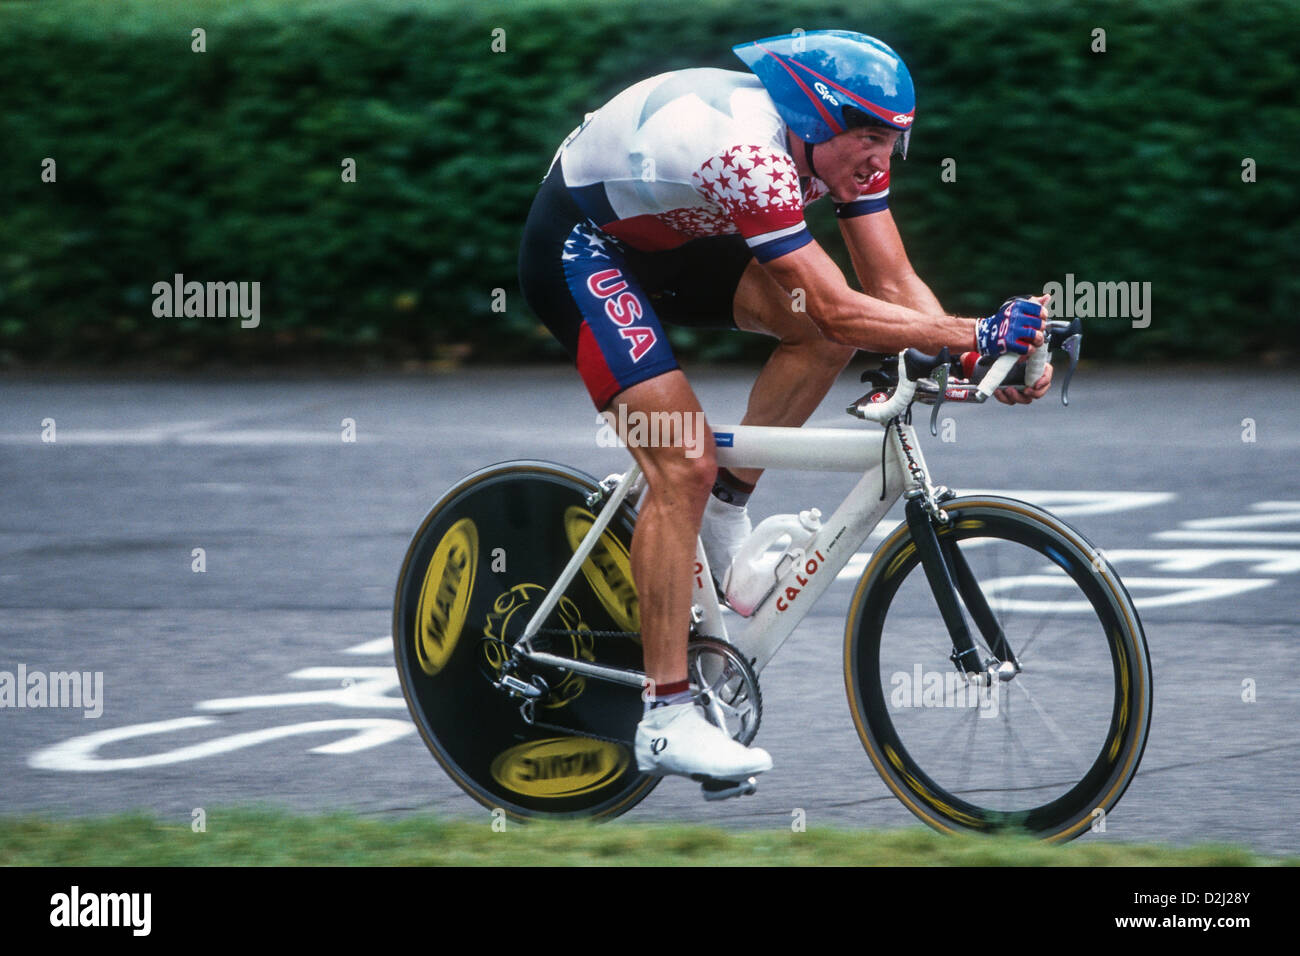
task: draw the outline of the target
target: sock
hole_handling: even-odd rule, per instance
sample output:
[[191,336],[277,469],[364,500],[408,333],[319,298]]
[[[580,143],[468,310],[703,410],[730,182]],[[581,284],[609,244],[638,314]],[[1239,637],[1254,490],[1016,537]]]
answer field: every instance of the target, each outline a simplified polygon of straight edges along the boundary
[[740,507],[746,505],[756,486],[742,481],[726,468],[719,468],[712,493],[716,497],[721,501]]
[[689,702],[692,698],[688,679],[675,682],[655,685],[653,694],[646,696],[644,711],[648,712],[656,707],[669,706]]

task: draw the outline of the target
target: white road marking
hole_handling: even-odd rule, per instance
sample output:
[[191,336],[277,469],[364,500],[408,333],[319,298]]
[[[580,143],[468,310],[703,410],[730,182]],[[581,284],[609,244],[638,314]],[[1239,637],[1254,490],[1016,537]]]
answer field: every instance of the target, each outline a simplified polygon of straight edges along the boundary
[[1280,523],[1291,523],[1300,522],[1300,502],[1292,501],[1266,501],[1251,504],[1251,510],[1265,513],[1250,515],[1241,515],[1196,519],[1179,522],[1183,527],[1191,529],[1214,529],[1250,527]]
[[1102,554],[1114,564],[1143,562],[1149,564],[1154,570],[1173,572],[1198,572],[1218,563],[1239,562],[1250,566],[1244,570],[1257,574],[1283,574],[1300,572],[1300,549],[1187,549],[1101,549]]
[[[1016,499],[1031,503],[1062,517],[1120,512],[1165,504],[1177,497],[1174,493],[1164,492],[1088,491],[1015,489],[959,489],[961,495],[989,495]],[[872,553],[865,551],[855,554],[837,576],[836,580],[855,580],[863,573]],[[882,541],[903,522],[887,523],[883,522],[873,530],[867,541]]]
[[1176,493],[1158,492],[1096,491],[959,489],[960,495],[991,495],[1016,499],[1029,502],[1062,517],[1120,512],[1166,504],[1176,497]]
[[[64,426],[58,429],[56,442],[48,443],[53,447],[65,445],[220,445],[251,446],[343,444],[340,431],[326,428],[318,430],[295,429],[253,429],[214,431],[203,430],[187,425],[114,429],[78,429]],[[37,429],[30,432],[0,433],[0,444],[44,444]],[[378,439],[371,431],[356,435],[356,442],[372,442]]]
[[1154,537],[1161,540],[1177,540],[1238,545],[1249,544],[1300,544],[1300,531],[1245,530],[1300,522],[1300,501],[1264,501],[1250,505],[1254,514],[1195,519],[1180,522],[1180,528],[1156,533]]
[[203,491],[213,491],[223,493],[236,494],[244,493],[255,487],[249,484],[222,482],[193,482],[184,484],[185,488]]
[[333,705],[351,708],[376,709],[407,709],[403,696],[389,696],[387,692],[400,689],[400,681],[395,666],[381,667],[326,667],[322,666],[303,669],[289,674],[289,678],[309,680],[330,680],[336,685],[334,689],[249,696],[201,701],[195,705],[196,709],[226,713],[268,707],[315,705]]
[[[1205,601],[1235,596],[1275,584],[1275,579],[1174,578],[1168,577],[1123,577],[1123,583],[1139,610]],[[1002,592],[1032,588],[1054,589],[1064,587],[1074,590],[1077,585],[1064,573],[1005,576],[981,582],[982,589],[995,611],[1014,611],[1062,613],[1092,613],[1092,606],[1087,600],[1063,601],[1046,595],[1041,599],[1002,596]],[[1157,596],[1142,597],[1138,595],[1144,590],[1168,592]]]
[[359,655],[368,655],[389,654],[393,653],[393,641],[391,635],[358,644],[346,649],[343,653]]
[[[321,430],[262,429],[258,430],[245,430],[184,434],[177,437],[176,441],[183,445],[310,445],[343,444],[339,431]],[[355,442],[370,441],[375,437],[367,433],[355,436]]]
[[81,736],[39,750],[28,757],[28,765],[34,769],[80,772],[97,772],[141,769],[185,762],[249,747],[265,742],[304,734],[352,731],[350,735],[334,742],[312,748],[308,752],[333,755],[353,753],[385,744],[414,732],[414,725],[407,721],[379,718],[356,718],[314,721],[269,728],[232,735],[147,756],[119,758],[102,758],[97,755],[99,749],[113,743],[145,736],[169,733],[217,724],[214,718],[198,716],[128,726]]
[[1213,543],[1218,542],[1229,545],[1263,544],[1267,545],[1300,544],[1300,532],[1259,531],[1253,532],[1239,531],[1171,530],[1157,533],[1154,537],[1161,540]]

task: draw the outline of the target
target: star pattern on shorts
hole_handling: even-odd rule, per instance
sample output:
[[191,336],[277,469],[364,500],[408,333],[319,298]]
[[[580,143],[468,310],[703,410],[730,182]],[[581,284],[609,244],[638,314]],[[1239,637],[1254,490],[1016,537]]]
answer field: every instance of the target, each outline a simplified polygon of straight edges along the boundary
[[561,255],[562,260],[568,261],[580,258],[609,260],[611,257],[606,248],[621,249],[621,243],[588,222],[575,225],[564,245],[565,248]]

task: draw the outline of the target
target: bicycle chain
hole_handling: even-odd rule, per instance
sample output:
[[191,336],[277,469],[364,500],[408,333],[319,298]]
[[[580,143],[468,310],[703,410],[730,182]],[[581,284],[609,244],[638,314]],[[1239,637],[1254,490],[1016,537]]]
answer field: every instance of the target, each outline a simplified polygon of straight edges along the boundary
[[[635,741],[562,726],[539,720],[534,716],[530,724],[537,727],[598,740],[604,742],[613,743],[635,748]],[[566,636],[585,635],[596,637],[638,637],[640,632],[614,631],[578,631],[563,629],[543,629],[538,630],[539,635],[555,636],[562,635]]]
[[560,731],[568,735],[581,736],[605,742],[626,746],[635,749],[635,742],[631,740],[609,736],[548,723],[534,718],[531,725],[539,728]]
[[[634,749],[635,741],[549,723],[538,719],[534,716],[531,725],[537,727],[615,744],[623,745]],[[552,636],[560,636],[619,637],[638,637],[640,632],[597,630],[587,630],[579,631],[567,629],[542,628],[537,631],[537,635]]]
[[540,635],[552,636],[556,635],[577,636],[608,637],[639,637],[640,632],[601,630],[582,630],[541,628],[536,633]]

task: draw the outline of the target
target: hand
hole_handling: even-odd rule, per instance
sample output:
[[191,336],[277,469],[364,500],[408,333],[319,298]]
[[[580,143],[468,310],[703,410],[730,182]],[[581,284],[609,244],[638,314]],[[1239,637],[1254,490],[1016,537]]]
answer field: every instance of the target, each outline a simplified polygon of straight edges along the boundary
[[[1053,373],[1053,368],[1049,360],[1042,376],[1033,385],[999,388],[993,393],[996,399],[1006,405],[1029,404],[1034,400],[1043,397],[1049,389]],[[1050,297],[1045,294],[1029,299],[1041,307],[1043,318],[1048,317],[1047,304]],[[1040,331],[1034,335],[1034,349],[1030,350],[1029,355],[1037,348],[1044,345],[1044,334]]]
[[1042,344],[1043,303],[1047,300],[1041,296],[1034,298],[1019,297],[1007,300],[994,315],[976,322],[976,341],[979,352],[983,355],[994,357],[1010,352],[1025,355],[1032,345]]
[[1049,389],[1053,374],[1053,368],[1050,363],[1045,366],[1044,372],[1037,382],[1032,385],[998,388],[993,394],[996,399],[1006,405],[1029,404],[1035,399],[1043,397]]

